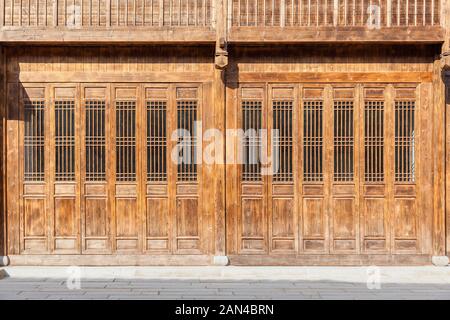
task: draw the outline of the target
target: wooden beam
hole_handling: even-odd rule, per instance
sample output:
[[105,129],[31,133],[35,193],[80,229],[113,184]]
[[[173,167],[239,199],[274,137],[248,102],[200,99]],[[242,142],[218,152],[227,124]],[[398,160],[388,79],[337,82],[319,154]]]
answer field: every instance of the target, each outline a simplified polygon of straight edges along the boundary
[[314,83],[328,83],[332,82],[336,83],[355,82],[366,82],[389,83],[403,83],[407,82],[412,83],[431,82],[433,76],[431,72],[385,72],[373,73],[359,72],[355,73],[333,72],[322,73],[312,72],[298,72],[282,73],[272,72],[262,73],[254,72],[256,73],[245,72],[247,73],[229,74],[230,79],[241,82],[291,82]]
[[90,73],[82,72],[21,72],[17,74],[8,74],[8,82],[16,82],[18,81],[23,83],[32,82],[57,82],[61,83],[66,82],[82,82],[86,83],[99,82],[130,82],[134,83],[149,82],[202,82],[212,80],[214,76],[212,72],[142,72],[138,73],[126,72],[94,72]]
[[299,265],[311,266],[344,265],[352,266],[383,265],[429,265],[431,258],[429,255],[416,255],[412,254],[404,255],[395,255],[375,254],[371,255],[365,254],[354,255],[350,254],[313,254],[291,255],[284,255],[280,254],[274,255],[258,255],[229,255],[231,265],[248,266],[270,266],[276,265],[280,266]]
[[28,29],[17,27],[4,27],[0,32],[0,42],[52,44],[61,43],[70,44],[68,43],[99,44],[122,43],[128,44],[131,43],[181,43],[185,44],[192,43],[212,43],[216,40],[216,35],[214,31],[206,27],[157,27],[149,29],[137,27],[135,28],[114,27],[77,30],[68,30],[64,28],[38,28]]
[[416,43],[420,42],[429,43],[442,43],[445,37],[445,33],[443,28],[439,26],[422,26],[420,27],[401,27],[391,28],[369,29],[365,27],[287,27],[283,28],[277,27],[268,27],[264,28],[256,27],[232,27],[228,36],[229,42],[234,43],[311,43],[331,42],[354,43],[365,43],[369,42],[384,43]]
[[95,266],[119,266],[142,265],[156,266],[167,265],[177,266],[175,265],[186,266],[207,265],[211,264],[211,257],[208,255],[155,255],[130,255],[126,254],[118,255],[96,255],[92,254],[88,255],[59,255],[55,254],[49,255],[39,255],[10,255],[9,257],[12,265],[17,265],[62,266],[72,265]]

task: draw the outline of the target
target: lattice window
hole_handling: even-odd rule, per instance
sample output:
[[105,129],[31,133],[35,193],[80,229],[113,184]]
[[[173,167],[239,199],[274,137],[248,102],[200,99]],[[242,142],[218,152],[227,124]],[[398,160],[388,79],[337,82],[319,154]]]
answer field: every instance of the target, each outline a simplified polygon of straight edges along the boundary
[[273,150],[272,154],[275,155],[274,160],[274,168],[277,172],[274,172],[273,181],[280,182],[288,182],[293,180],[292,153],[292,144],[293,140],[292,133],[292,113],[293,101],[274,101],[273,104]]
[[384,101],[365,101],[364,124],[364,131],[365,135],[364,139],[365,147],[365,182],[380,182],[384,181]]
[[136,181],[136,101],[116,101],[116,180],[120,182],[125,182]]
[[44,158],[45,160],[44,151],[45,132],[44,127],[44,112],[45,102],[42,100],[33,101],[27,100],[24,103],[24,181],[44,181],[44,169],[45,167]]
[[354,177],[354,138],[353,101],[335,101],[334,104],[334,181],[352,181]]
[[244,162],[242,168],[242,177],[243,181],[259,181],[262,179],[261,174],[261,161],[260,157],[261,143],[262,111],[262,101],[242,101],[242,125],[244,132],[243,150]]
[[166,157],[167,141],[166,124],[167,120],[166,115],[166,101],[148,101],[147,104],[147,180],[152,182],[165,181],[167,180],[167,161]]
[[56,181],[71,181],[75,180],[75,126],[74,111],[75,102],[72,100],[55,100],[55,164],[56,162],[55,171],[55,177]]
[[177,167],[177,175],[178,181],[197,181],[197,176],[196,151],[197,145],[196,134],[194,126],[197,119],[197,101],[193,100],[181,100],[177,102],[177,118],[178,140],[178,153],[180,156],[180,160]]
[[415,101],[396,101],[395,104],[395,182],[415,182]]
[[323,101],[318,100],[316,101],[305,101],[303,105],[304,110],[303,129],[304,132],[303,139],[304,150],[303,155],[303,169],[304,181],[311,182],[319,182],[323,181]]
[[105,154],[105,143],[106,139],[105,128],[105,101],[99,100],[85,100],[86,124],[85,142],[86,152],[86,181],[105,181],[106,177],[105,164],[106,159]]

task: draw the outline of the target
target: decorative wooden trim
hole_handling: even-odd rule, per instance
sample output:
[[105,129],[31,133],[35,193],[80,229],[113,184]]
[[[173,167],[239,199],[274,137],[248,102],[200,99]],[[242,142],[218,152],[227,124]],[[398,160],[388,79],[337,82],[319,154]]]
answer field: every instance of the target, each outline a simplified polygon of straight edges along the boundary
[[301,266],[305,265],[312,266],[320,266],[337,265],[348,266],[387,265],[431,265],[431,255],[391,255],[375,254],[371,255],[363,254],[356,255],[344,254],[337,254],[293,255],[273,255],[232,255],[228,256],[230,260],[230,265],[243,266],[265,266],[273,265],[280,266]]
[[92,254],[90,255],[10,255],[10,265],[33,265],[48,266],[67,265],[100,266],[133,266],[138,265],[161,266],[173,265],[194,266],[199,266],[210,265],[212,262],[212,256],[206,255],[125,255],[96,255]]
[[248,72],[244,73],[229,73],[230,78],[240,82],[281,82],[324,83],[333,82],[338,83],[361,82],[392,83],[408,82],[412,83],[427,82],[431,82],[433,77],[432,72],[395,72],[373,73],[358,72],[354,73],[349,73],[337,72],[333,73],[303,72],[298,73],[294,72],[282,73],[273,72],[261,73],[253,73]]
[[132,83],[153,82],[197,82],[212,81],[215,75],[211,72],[144,72],[140,73],[122,72],[89,73],[87,72],[21,72],[18,74],[8,74],[8,82],[61,82],[69,82],[73,83],[80,82],[88,83],[101,82],[128,82]]
[[230,43],[259,43],[263,42],[278,43],[307,43],[330,42],[353,43],[357,42],[396,43],[415,43],[419,42],[432,43],[442,43],[445,38],[445,31],[441,26],[401,27],[389,28],[385,27],[378,29],[369,29],[365,27],[334,27],[283,27],[231,27],[228,39]]
[[216,36],[215,31],[207,27],[161,27],[152,27],[150,30],[142,27],[108,27],[79,30],[69,30],[63,27],[47,28],[35,28],[25,29],[21,27],[2,27],[0,34],[0,42],[35,43],[80,43],[84,44],[89,43],[103,44],[116,43],[181,43],[185,44],[190,43],[214,43]]
[[[10,255],[10,266],[27,265],[54,266],[60,265],[104,266],[151,265],[151,266],[166,265],[182,265],[186,266],[205,265],[212,265],[212,256],[206,255]],[[376,264],[377,265],[431,265],[431,255],[384,255],[380,254],[368,255],[331,255],[327,254],[301,255],[272,254],[274,255],[234,255],[228,256],[230,260],[230,264],[238,266],[243,265],[293,265],[342,265],[351,266]]]

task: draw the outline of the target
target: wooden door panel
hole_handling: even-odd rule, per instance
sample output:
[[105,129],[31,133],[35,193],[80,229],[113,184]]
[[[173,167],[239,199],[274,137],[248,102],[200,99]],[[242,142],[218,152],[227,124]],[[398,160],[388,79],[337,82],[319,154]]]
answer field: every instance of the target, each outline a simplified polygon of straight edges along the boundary
[[320,198],[305,198],[303,201],[303,227],[302,234],[305,239],[313,239],[315,238],[324,239],[326,230],[325,226],[324,207],[324,200]]
[[392,110],[388,107],[391,103],[391,92],[389,86],[377,85],[363,85],[360,109],[360,118],[361,125],[360,129],[361,137],[359,145],[361,151],[360,155],[361,171],[360,179],[361,189],[361,208],[360,212],[361,218],[361,251],[369,253],[385,253],[390,251],[389,246],[390,239],[389,222],[390,204],[388,194],[392,184],[391,170],[385,168],[391,168],[393,163],[391,157],[391,144],[388,142],[393,140],[391,127],[392,119]]
[[386,237],[386,229],[385,224],[386,220],[385,205],[385,200],[382,198],[366,198],[364,202],[364,209],[363,213],[364,217],[364,235],[367,237],[379,238],[380,237]]
[[59,198],[55,200],[55,236],[68,237],[72,237],[77,235],[78,231],[77,220],[75,216],[77,211],[75,206],[75,202],[69,198]]
[[202,100],[202,89],[198,85],[186,84],[178,84],[173,86],[172,94],[173,108],[171,113],[174,123],[172,127],[177,129],[177,144],[172,146],[179,156],[178,163],[172,162],[171,187],[172,200],[173,216],[172,224],[174,231],[174,249],[176,253],[183,254],[198,254],[204,251],[203,236],[202,175],[202,155],[197,147],[202,139],[203,129],[198,126],[204,119],[203,115]]
[[79,196],[80,168],[80,142],[78,134],[80,127],[79,89],[77,85],[71,84],[51,85],[51,99],[53,109],[51,113],[51,144],[53,167],[51,179],[54,185],[52,195],[52,248],[55,253],[80,253],[80,200]]
[[420,177],[417,170],[420,166],[420,133],[419,120],[420,112],[420,105],[417,103],[418,99],[417,87],[413,86],[394,86],[393,91],[393,109],[394,127],[393,131],[394,141],[393,159],[394,167],[393,188],[392,192],[393,232],[393,251],[396,253],[417,253],[421,251],[421,247],[419,235],[419,228],[424,228],[424,225],[419,223],[419,216],[417,210],[418,206],[416,193],[417,187],[417,181]]
[[140,195],[139,183],[142,181],[142,174],[140,164],[140,151],[142,147],[140,140],[140,129],[142,124],[140,98],[140,86],[133,84],[117,84],[112,87],[113,111],[111,114],[112,121],[111,121],[113,136],[115,177],[113,189],[114,191],[114,199],[113,203],[114,211],[114,222],[115,228],[114,233],[115,241],[114,245],[117,252],[132,252],[139,253],[142,247],[141,214],[139,203]]
[[146,193],[145,200],[146,220],[145,233],[146,237],[145,244],[146,251],[150,253],[168,253],[172,251],[172,234],[173,216],[171,212],[172,205],[169,200],[173,195],[173,189],[172,184],[174,172],[169,164],[170,158],[170,138],[169,134],[174,130],[173,111],[170,86],[166,84],[146,84],[144,87],[144,99],[146,114],[145,118],[146,122],[145,126],[146,130],[145,140],[144,142],[146,155],[143,168],[146,183],[142,192]]
[[301,208],[300,248],[299,252],[310,253],[324,253],[328,251],[329,228],[328,227],[328,205],[325,196],[328,192],[327,189],[329,174],[326,169],[326,164],[329,160],[326,151],[329,139],[324,139],[327,132],[326,128],[330,126],[328,119],[331,113],[324,109],[328,107],[328,95],[325,87],[318,85],[316,86],[306,85],[301,87],[300,94],[300,116],[297,122],[301,136],[302,156],[300,160],[302,170],[298,174],[298,180],[302,185],[298,187],[302,195]]
[[359,150],[357,142],[359,138],[358,130],[360,123],[358,119],[360,103],[359,102],[359,92],[358,88],[353,86],[345,87],[332,86],[332,103],[331,107],[333,111],[332,124],[332,135],[328,137],[333,143],[333,148],[332,150],[333,158],[328,160],[327,168],[332,174],[331,188],[330,191],[331,196],[329,209],[332,223],[331,228],[331,251],[334,253],[356,253],[359,249],[359,241],[357,241],[359,233],[359,208],[358,204],[359,160]]
[[23,253],[35,253],[46,252],[48,249],[47,226],[47,222],[45,206],[45,199],[30,199],[24,198],[24,221],[23,244]]
[[266,234],[265,213],[263,199],[259,198],[252,198],[242,197],[242,215],[240,220],[241,222],[241,244],[240,251],[243,253],[257,253],[266,252]]
[[[16,139],[17,149],[22,155],[17,171],[21,179],[20,206],[20,253],[86,254],[133,253],[162,254],[200,254],[213,247],[205,236],[211,229],[207,222],[212,216],[209,212],[205,220],[204,208],[212,208],[211,203],[205,206],[203,202],[202,167],[201,161],[178,166],[170,160],[171,152],[184,137],[179,136],[176,142],[170,135],[178,128],[188,130],[193,135],[189,146],[195,151],[191,161],[202,157],[202,150],[195,149],[201,142],[203,130],[197,133],[194,122],[207,120],[206,125],[213,128],[213,118],[208,114],[206,118],[201,108],[204,101],[210,101],[211,87],[198,84],[128,84],[89,83],[83,84],[30,84],[15,93],[20,103],[19,114],[29,120],[19,122]],[[203,88],[207,88],[206,98],[203,94]]]
[[147,198],[147,217],[146,215],[147,227],[146,231],[147,239],[147,250],[156,251],[162,251],[166,252],[170,250],[169,241],[169,223],[170,223],[168,214],[169,212],[169,204],[167,198],[159,198],[154,197],[150,198]]
[[18,138],[21,146],[18,169],[19,175],[22,183],[21,194],[21,220],[20,245],[22,253],[47,253],[49,250],[49,214],[47,209],[48,199],[46,195],[49,177],[48,172],[49,171],[48,144],[45,137],[48,132],[46,124],[46,119],[50,113],[49,109],[50,105],[47,100],[47,89],[44,85],[35,84],[22,87],[19,93],[19,110],[20,118],[24,120],[19,126],[19,134]]
[[353,238],[356,236],[355,223],[355,200],[352,198],[335,198],[332,203],[333,221],[333,233],[334,239],[349,238]]
[[294,214],[295,214],[295,202],[293,199],[279,198],[272,198],[272,218],[271,222],[272,228],[272,244],[271,242],[272,251],[286,252],[287,251],[294,251],[296,247],[295,238],[295,232],[296,230]]
[[94,198],[88,198],[85,202],[85,238],[96,237],[107,237],[109,231],[107,227],[108,221],[107,200],[102,198],[98,199]]
[[45,203],[43,199],[24,199],[24,226],[25,224],[24,233],[24,237],[46,237],[47,230],[46,223],[45,207]]
[[244,139],[241,141],[243,147],[239,155],[244,161],[240,165],[240,169],[237,177],[240,185],[238,215],[238,251],[243,254],[268,253],[268,245],[267,214],[266,210],[267,206],[267,190],[265,182],[266,176],[261,175],[261,161],[259,151],[262,146],[262,141],[260,141],[260,130],[267,128],[267,122],[266,90],[264,86],[258,85],[249,85],[241,87],[240,91],[237,109],[238,115],[238,123],[237,127],[243,130]]
[[267,108],[268,112],[267,118],[268,138],[267,144],[270,151],[267,156],[271,159],[272,170],[266,179],[267,183],[268,202],[267,206],[269,239],[269,251],[275,253],[291,253],[297,251],[298,235],[298,212],[297,193],[295,190],[298,170],[297,159],[299,153],[298,144],[297,108],[294,107],[297,103],[297,87],[290,84],[275,84],[267,86],[268,94],[268,104]]
[[82,124],[80,130],[82,155],[81,160],[81,175],[82,179],[81,198],[82,240],[82,250],[86,253],[111,253],[111,222],[112,216],[111,212],[110,191],[111,185],[107,182],[112,179],[111,142],[107,137],[111,137],[110,124],[111,118],[110,97],[110,88],[108,84],[89,83],[81,85],[81,114]]

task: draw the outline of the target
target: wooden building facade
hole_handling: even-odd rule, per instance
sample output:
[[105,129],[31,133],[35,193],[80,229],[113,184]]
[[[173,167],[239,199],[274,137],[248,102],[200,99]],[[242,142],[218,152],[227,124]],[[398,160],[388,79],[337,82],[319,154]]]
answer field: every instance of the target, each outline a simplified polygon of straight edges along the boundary
[[[450,1],[439,0],[0,0],[0,87],[1,175],[0,256],[13,265],[202,265],[215,264],[252,265],[405,265],[430,264],[433,256],[443,259],[450,254],[450,133],[446,72],[449,65]],[[173,162],[174,154],[188,161]],[[214,162],[204,158],[211,152]]]

